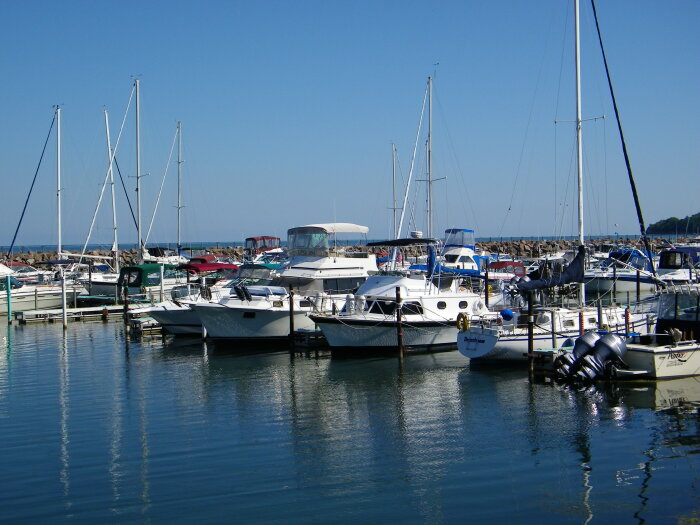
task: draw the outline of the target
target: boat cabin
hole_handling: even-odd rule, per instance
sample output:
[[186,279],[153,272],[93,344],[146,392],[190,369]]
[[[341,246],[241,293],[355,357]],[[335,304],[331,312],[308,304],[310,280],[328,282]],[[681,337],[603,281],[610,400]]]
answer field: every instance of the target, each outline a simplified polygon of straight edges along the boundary
[[281,242],[279,237],[269,236],[259,236],[255,237],[250,237],[245,239],[244,248],[244,258],[251,259],[256,256],[267,251],[281,248]]
[[659,299],[657,324],[655,330],[657,334],[680,332],[681,340],[686,341],[700,340],[700,285],[683,285],[668,288],[660,292]]
[[700,246],[696,247],[681,247],[662,250],[659,255],[658,273],[661,275],[683,269],[690,269],[697,268],[700,263]]
[[182,279],[183,283],[186,279],[186,272],[173,265],[164,265],[153,263],[148,263],[140,265],[126,266],[121,269],[117,283],[119,297],[123,294],[124,287],[127,286],[130,294],[136,294],[143,293],[149,288],[157,287],[161,285],[161,268],[162,268],[164,280]]

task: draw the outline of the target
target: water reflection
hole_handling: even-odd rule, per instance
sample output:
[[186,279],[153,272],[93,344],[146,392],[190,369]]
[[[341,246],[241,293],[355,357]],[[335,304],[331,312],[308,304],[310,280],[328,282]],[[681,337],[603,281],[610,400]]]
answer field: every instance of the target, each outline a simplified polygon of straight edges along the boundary
[[[515,509],[518,522],[539,522],[533,517],[554,516],[556,522],[664,521],[668,514],[687,516],[700,444],[700,381],[694,378],[659,382],[597,385],[582,390],[554,384],[532,384],[522,370],[471,370],[457,352],[411,356],[402,361],[394,358],[335,359],[325,352],[291,354],[285,350],[260,352],[184,339],[136,338],[111,324],[69,328],[69,337],[45,329],[43,336],[19,330],[20,341],[0,364],[0,405],[5,411],[9,371],[28,379],[26,392],[12,390],[14,418],[24,418],[16,427],[24,433],[48,397],[59,402],[45,410],[60,428],[51,435],[51,462],[33,465],[33,473],[22,470],[21,460],[11,464],[13,475],[51,479],[37,488],[36,501],[55,499],[63,515],[97,521],[107,508],[118,521],[161,521],[199,517],[204,521],[219,521],[234,514],[238,521],[322,522],[339,520],[369,522],[453,522],[468,516],[475,522],[488,522],[496,509]],[[14,505],[8,519],[35,517],[26,499]],[[46,454],[46,444],[11,436],[34,455]],[[10,500],[25,494],[34,481],[20,480],[16,492],[6,491]],[[41,354],[29,341],[36,339],[59,350]],[[669,505],[668,491],[679,494]]]

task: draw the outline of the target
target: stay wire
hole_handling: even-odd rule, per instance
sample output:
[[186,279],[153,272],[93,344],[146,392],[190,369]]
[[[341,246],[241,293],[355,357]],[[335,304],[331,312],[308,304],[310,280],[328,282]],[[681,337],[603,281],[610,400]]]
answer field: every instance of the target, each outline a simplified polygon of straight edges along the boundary
[[25,214],[28,204],[30,198],[38,175],[51,134],[56,118],[56,113],[55,110],[50,126],[42,151],[30,188],[29,193],[25,201],[23,209],[16,229],[10,246],[7,253],[7,258],[9,259]]

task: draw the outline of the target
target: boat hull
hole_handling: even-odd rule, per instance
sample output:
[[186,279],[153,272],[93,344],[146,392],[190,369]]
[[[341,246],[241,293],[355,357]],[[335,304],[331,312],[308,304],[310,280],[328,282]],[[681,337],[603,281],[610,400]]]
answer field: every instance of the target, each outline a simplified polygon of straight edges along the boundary
[[[345,319],[341,316],[311,316],[322,331],[332,351],[349,351],[366,352],[398,349],[397,321],[366,319]],[[406,349],[438,351],[454,350],[456,346],[456,339],[458,331],[454,323],[442,323],[431,321],[406,321],[401,324],[403,344]]]
[[693,342],[675,345],[661,346],[653,346],[630,343],[627,344],[627,351],[623,358],[631,370],[642,370],[647,372],[647,376],[658,379],[673,378],[700,375],[700,344]]
[[[288,338],[290,333],[290,313],[288,309],[232,307],[219,304],[209,303],[194,305],[193,307],[209,337],[214,339],[273,340]],[[294,310],[294,330],[315,330],[315,323],[307,316],[308,310]]]
[[202,324],[200,319],[196,312],[190,307],[171,308],[157,307],[157,306],[147,312],[148,315],[158,322],[164,332],[173,335],[202,335]]

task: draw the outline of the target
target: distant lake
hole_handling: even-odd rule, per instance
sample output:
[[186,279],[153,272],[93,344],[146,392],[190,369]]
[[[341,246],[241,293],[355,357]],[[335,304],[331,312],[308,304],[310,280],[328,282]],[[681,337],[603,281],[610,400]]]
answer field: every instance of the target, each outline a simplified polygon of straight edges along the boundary
[[579,390],[551,384],[532,384],[521,369],[474,369],[456,352],[395,358],[337,359],[326,353],[291,354],[281,347],[265,353],[186,340],[128,336],[120,323],[72,323],[65,335],[60,325],[46,324],[7,327],[0,317],[0,522],[9,523],[431,523],[696,523],[700,518],[700,378],[653,383],[605,384]]

